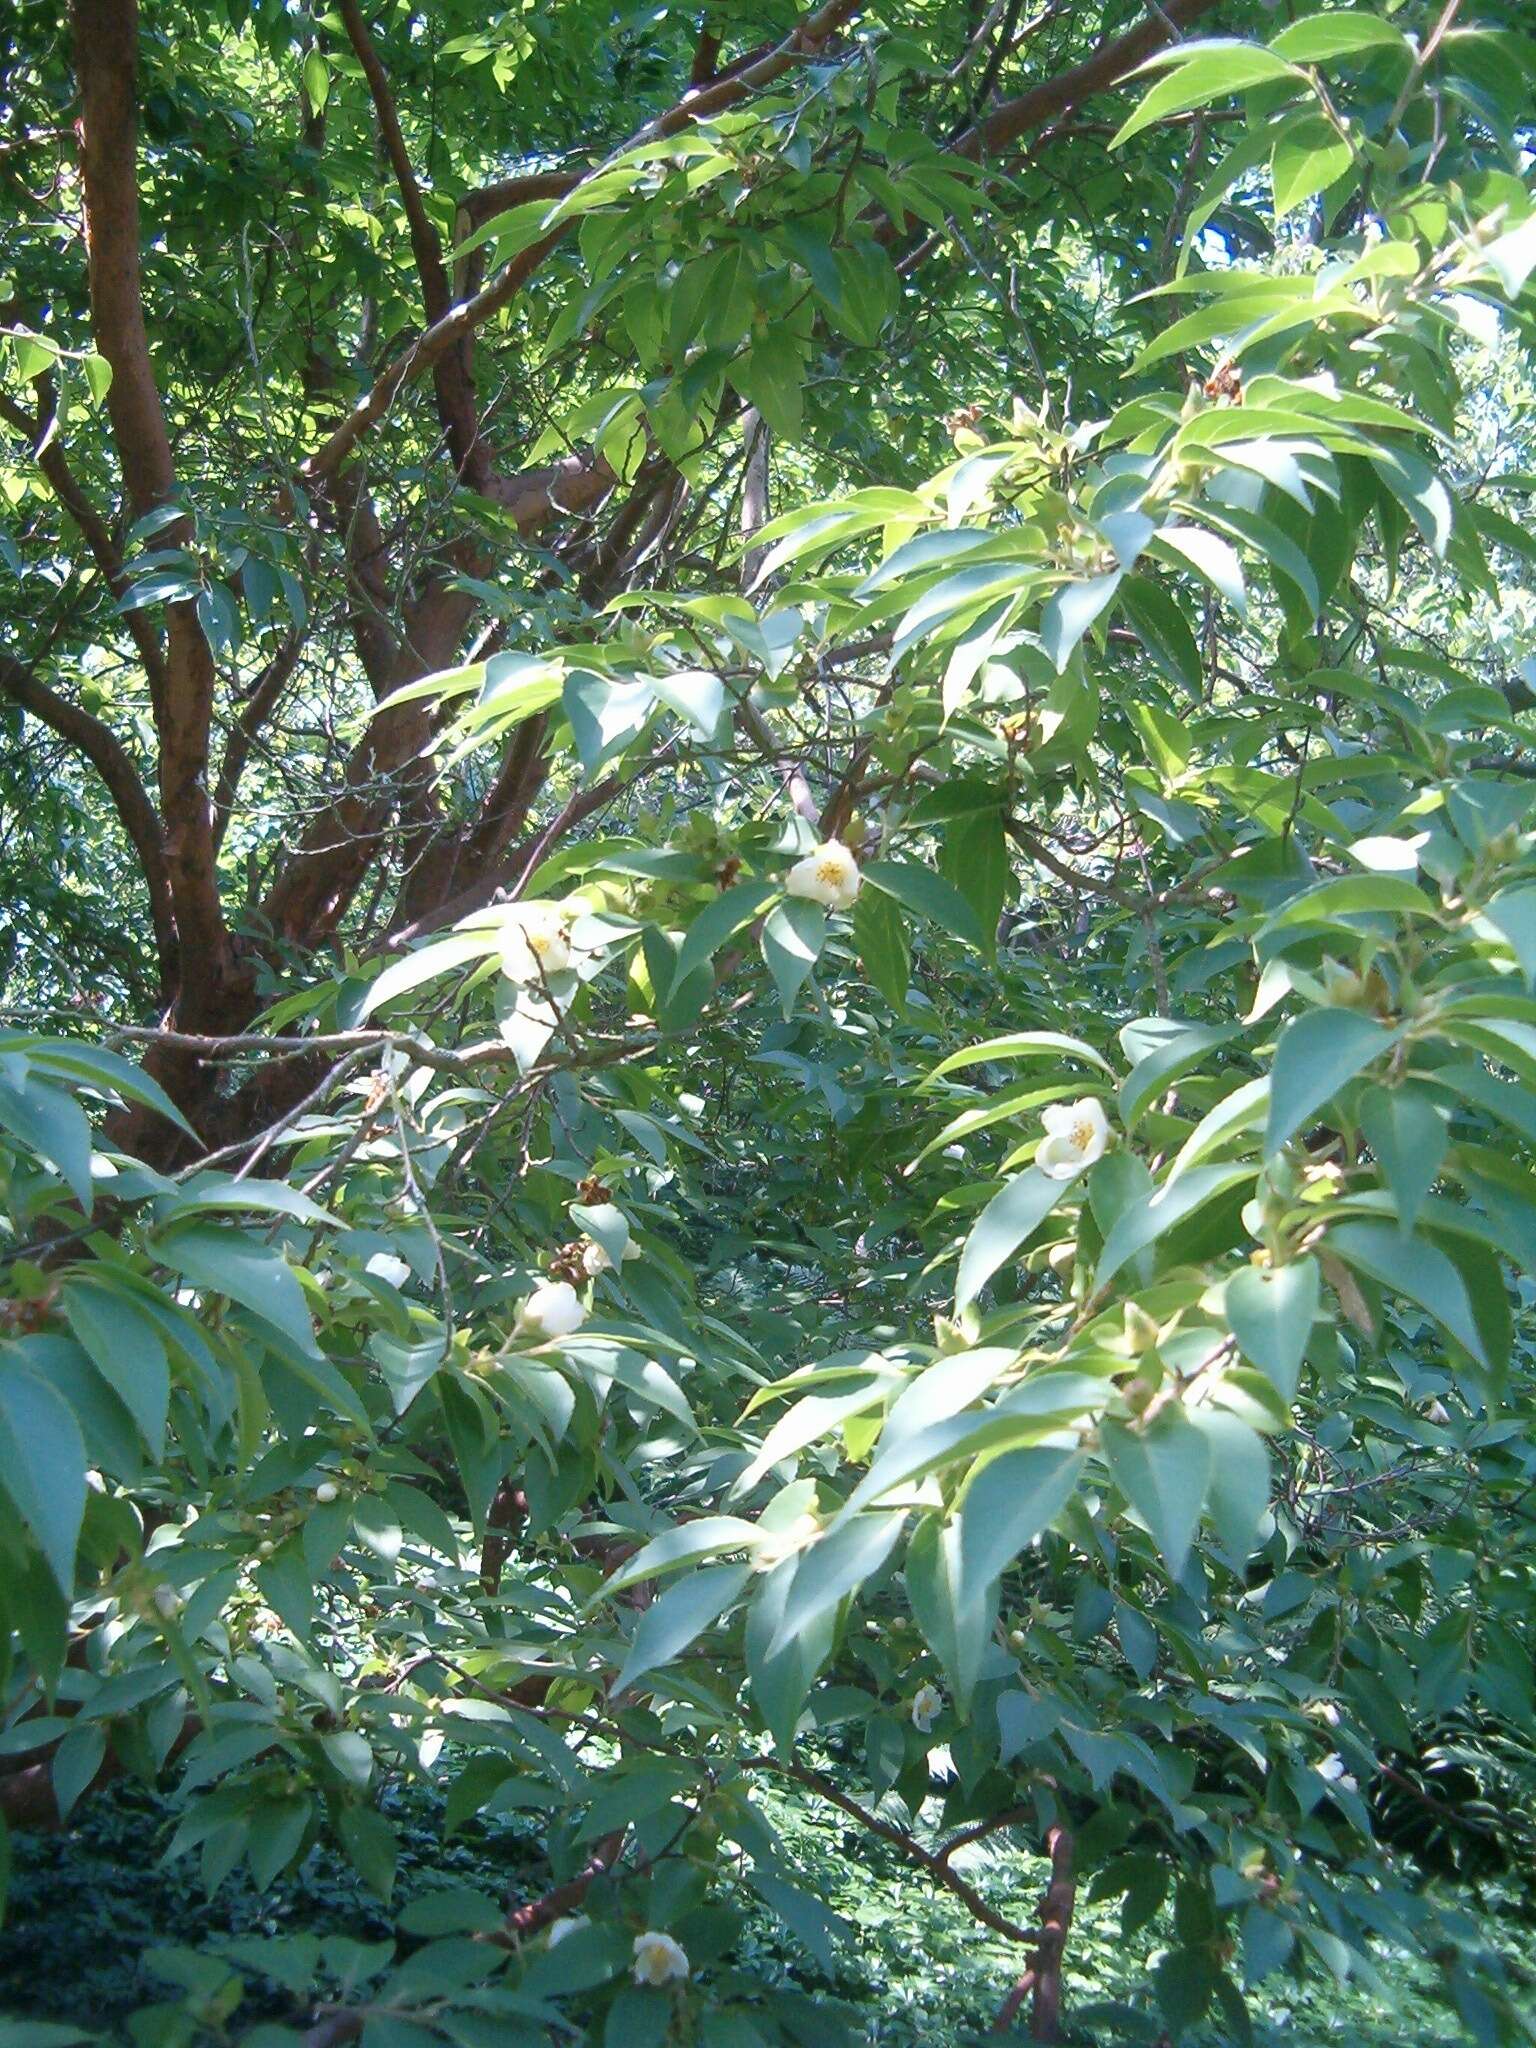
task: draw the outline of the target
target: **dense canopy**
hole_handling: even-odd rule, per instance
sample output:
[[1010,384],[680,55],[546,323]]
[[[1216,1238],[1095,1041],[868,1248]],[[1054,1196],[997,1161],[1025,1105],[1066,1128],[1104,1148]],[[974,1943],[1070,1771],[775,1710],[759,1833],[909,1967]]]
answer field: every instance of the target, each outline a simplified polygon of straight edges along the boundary
[[[18,0],[0,36],[0,924],[6,1029],[0,1036],[0,1815],[56,1827],[114,1775],[160,1783],[210,1894],[242,1867],[263,1888],[330,1844],[388,1901],[402,1796],[444,1794],[446,1833],[517,1819],[509,1895],[445,1886],[379,1947],[279,1933],[175,1960],[135,2042],[759,2048],[860,2038],[833,1986],[849,1933],[773,1815],[788,1797],[883,1847],[1015,1950],[1010,1988],[954,2025],[1053,2040],[1072,2009],[1073,1912],[1107,1901],[1154,1958],[1113,2039],[1246,2039],[1279,1980],[1361,1981],[1411,1951],[1475,2039],[1532,2041],[1532,1994],[1467,1887],[1536,1873],[1536,727],[1536,41],[1521,0],[1387,0],[1311,12],[1289,0],[852,0],[470,7],[457,0]],[[1004,1865],[1041,1898],[1027,1923],[1000,1903]]]

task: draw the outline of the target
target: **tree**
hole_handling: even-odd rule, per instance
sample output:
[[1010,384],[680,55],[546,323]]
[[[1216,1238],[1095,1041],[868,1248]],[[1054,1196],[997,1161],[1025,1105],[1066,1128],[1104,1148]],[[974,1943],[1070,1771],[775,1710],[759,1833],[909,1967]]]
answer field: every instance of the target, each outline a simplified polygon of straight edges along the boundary
[[[1348,1969],[1381,1938],[1423,1945],[1474,2033],[1530,2038],[1492,1949],[1410,1872],[1530,1842],[1530,1409],[1532,873],[1521,504],[1536,239],[1527,126],[1536,55],[1511,8],[1335,11],[1277,24],[1263,7],[767,6],[696,15],[171,5],[75,0],[69,32],[34,8],[5,57],[6,181],[24,204],[8,301],[7,803],[29,809],[0,1090],[14,1240],[0,1398],[11,1681],[21,1714],[74,1710],[0,1786],[12,1819],[60,1817],[106,1771],[181,1768],[180,1848],[269,1882],[329,1829],[386,1895],[394,1859],[377,1785],[452,1768],[451,1814],[522,1798],[548,1814],[543,1891],[416,1932],[485,1937],[448,1991],[416,1962],[323,2018],[326,2041],[404,2023],[458,2040],[572,2021],[592,2038],[831,2039],[811,2002],[716,1975],[745,1889],[825,1962],[835,1935],[752,1798],[768,1778],[835,1806],[1021,1947],[1000,2025],[1054,2037],[1076,1885],[1173,1929],[1149,1996],[1169,2032],[1246,2026],[1241,1989],[1280,1969]],[[1051,1863],[1038,1926],[1012,1922],[956,1869],[956,1848],[1009,1829]]]

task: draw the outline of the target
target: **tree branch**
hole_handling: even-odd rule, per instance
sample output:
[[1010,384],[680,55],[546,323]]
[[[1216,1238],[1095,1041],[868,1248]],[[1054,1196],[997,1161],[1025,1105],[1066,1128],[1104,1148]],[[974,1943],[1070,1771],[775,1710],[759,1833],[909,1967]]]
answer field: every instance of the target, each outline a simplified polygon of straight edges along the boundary
[[827,1800],[869,1832],[893,1846],[934,1881],[958,1898],[977,1921],[1014,1942],[1032,1945],[1040,1940],[1042,1930],[1022,1927],[994,1910],[966,1880],[950,1867],[943,1852],[928,1851],[909,1834],[867,1810],[821,1772],[776,1757],[742,1758],[743,1768],[770,1770],[789,1777]]
[[523,174],[475,189],[465,194],[458,204],[472,231],[499,214],[521,205],[543,200],[554,201],[574,191],[591,172],[583,170],[553,171]]
[[1102,42],[1083,62],[1040,83],[981,117],[954,143],[955,153],[974,160],[993,155],[1099,92],[1114,87],[1149,56],[1176,39],[1185,27],[1215,6],[1218,0],[1163,0],[1139,24],[1112,41]]
[[[339,0],[339,11],[349,39],[367,80],[382,140],[401,196],[428,323],[440,322],[448,316],[453,302],[439,234],[430,221],[409,157],[388,78],[370,37],[357,0]],[[440,418],[457,471],[477,490],[483,490],[490,471],[478,433],[478,410],[466,352],[467,332],[460,346],[446,350],[433,364],[434,384]]]
[[[433,712],[430,702],[416,701],[398,706],[382,705],[347,761],[340,792],[310,823],[294,854],[270,890],[263,907],[266,923],[278,938],[314,947],[330,938],[382,844],[402,794],[401,771],[418,760],[430,736]],[[476,598],[440,576],[430,584],[408,614],[402,645],[388,681],[389,692],[448,666],[477,602]]]
[[[93,332],[97,348],[113,368],[107,402],[129,502],[140,516],[173,496],[176,481],[163,410],[155,381],[143,311],[140,268],[136,108],[137,0],[73,0],[76,67],[81,96],[82,182]],[[231,956],[219,896],[206,777],[215,677],[212,655],[191,601],[168,604],[166,666],[154,699],[165,854],[180,943],[179,958],[184,977],[181,998],[193,1023],[218,1015]]]
[[233,809],[235,796],[254,740],[270,718],[292,676],[305,640],[302,632],[294,626],[267,663],[226,740],[213,801],[215,847],[221,844]]
[[172,495],[176,480],[165,419],[153,373],[142,302],[136,142],[137,0],[73,0],[76,66],[81,98],[81,166],[92,325],[96,347],[112,367],[106,400],[131,505],[140,516]]
[[[483,289],[431,325],[408,349],[395,357],[362,400],[300,468],[302,481],[313,488],[333,476],[361,437],[381,418],[399,391],[431,369],[442,357],[513,299],[575,224],[568,219],[515,257]],[[675,134],[759,91],[811,56],[856,12],[861,0],[825,0],[773,49],[751,65],[700,90],[690,90],[678,104],[630,138],[624,148]],[[597,172],[601,166],[580,175],[571,190]]]

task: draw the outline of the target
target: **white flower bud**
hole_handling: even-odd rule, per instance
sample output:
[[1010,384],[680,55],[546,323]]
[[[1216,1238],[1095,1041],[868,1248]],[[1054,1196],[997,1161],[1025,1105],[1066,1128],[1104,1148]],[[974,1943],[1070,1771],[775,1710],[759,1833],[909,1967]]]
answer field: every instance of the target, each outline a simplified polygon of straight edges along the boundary
[[318,1484],[315,1489],[315,1500],[321,1504],[329,1504],[335,1502],[338,1497],[338,1488],[335,1483],[327,1480]]
[[541,1283],[522,1303],[517,1311],[516,1326],[518,1333],[540,1339],[569,1335],[580,1329],[589,1312],[574,1288],[567,1280]]

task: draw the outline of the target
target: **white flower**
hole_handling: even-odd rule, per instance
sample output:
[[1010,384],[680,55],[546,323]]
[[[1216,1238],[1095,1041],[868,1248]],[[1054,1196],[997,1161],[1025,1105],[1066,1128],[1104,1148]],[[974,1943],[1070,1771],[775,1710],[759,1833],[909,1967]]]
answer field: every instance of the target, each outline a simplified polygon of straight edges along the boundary
[[607,1250],[595,1240],[587,1240],[582,1251],[582,1265],[585,1273],[593,1278],[613,1268],[614,1262]]
[[1101,1157],[1108,1147],[1110,1131],[1104,1108],[1096,1097],[1084,1097],[1072,1104],[1055,1104],[1043,1110],[1042,1121],[1047,1135],[1037,1150],[1035,1164],[1049,1179],[1070,1181]]
[[381,1252],[370,1256],[365,1265],[365,1271],[397,1288],[402,1287],[411,1276],[411,1268],[406,1261],[394,1255]]
[[564,1280],[542,1283],[522,1302],[517,1312],[516,1327],[519,1333],[539,1338],[558,1337],[573,1333],[581,1327],[587,1316],[587,1308],[571,1284]]
[[551,1925],[548,1931],[547,1946],[552,1949],[568,1936],[590,1925],[589,1918],[583,1914],[558,1917]]
[[550,903],[534,903],[518,907],[503,927],[501,955],[502,973],[515,982],[536,984],[571,967],[573,959],[569,921],[561,906]]
[[919,1687],[912,1701],[911,1712],[912,1723],[918,1731],[925,1734],[931,1731],[935,1720],[942,1711],[944,1704],[943,1695],[933,1683],[925,1683]]
[[785,886],[790,895],[810,900],[836,910],[847,910],[859,895],[861,875],[856,861],[847,848],[835,839],[821,844],[789,870]]
[[338,1489],[335,1483],[327,1480],[318,1484],[315,1489],[315,1500],[322,1504],[330,1504],[338,1499]]
[[652,1930],[636,1937],[633,1946],[635,1960],[633,1972],[636,1984],[660,1987],[673,1980],[684,1981],[690,1974],[689,1960],[681,1946],[667,1934]]

